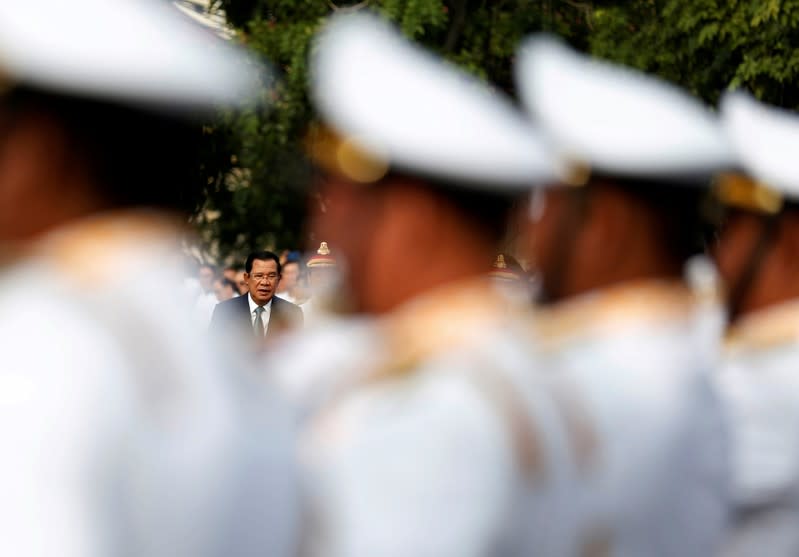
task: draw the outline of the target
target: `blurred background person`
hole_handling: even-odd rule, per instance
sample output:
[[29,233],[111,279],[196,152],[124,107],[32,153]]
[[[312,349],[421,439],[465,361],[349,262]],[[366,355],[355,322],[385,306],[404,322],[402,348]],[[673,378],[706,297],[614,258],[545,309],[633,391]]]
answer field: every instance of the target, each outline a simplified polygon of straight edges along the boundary
[[266,338],[272,339],[289,330],[303,326],[303,311],[297,306],[275,295],[279,287],[282,269],[277,255],[268,251],[260,251],[249,254],[245,264],[245,276],[249,290],[247,294],[228,300],[217,305],[210,325],[211,332],[216,336],[230,335],[236,338],[253,340],[256,345],[261,345]]
[[536,133],[502,95],[405,41],[397,31],[375,17],[354,16],[335,19],[320,36],[312,63],[312,95],[327,127],[312,130],[308,148],[320,171],[317,192],[325,207],[314,216],[313,234],[336,246],[337,263],[346,260],[346,284],[355,318],[338,320],[286,345],[286,351],[263,362],[300,406],[301,447],[308,518],[313,527],[306,535],[308,554],[335,557],[560,555],[568,543],[569,464],[565,459],[560,421],[551,401],[531,373],[527,339],[515,330],[485,274],[503,234],[513,198],[526,195],[528,184],[553,179],[556,173]]
[[308,258],[306,263],[308,286],[310,297],[301,305],[305,318],[306,324],[318,323],[324,320],[337,304],[337,297],[340,280],[339,268],[336,259],[332,254],[327,242],[321,242],[320,246],[314,255]]
[[505,253],[497,255],[489,273],[492,284],[503,296],[507,297],[509,307],[528,309],[532,301],[532,286],[528,275],[514,257]]
[[214,265],[207,263],[202,263],[198,270],[198,281],[201,288],[201,291],[195,302],[195,317],[199,326],[204,329],[208,326],[215,307],[218,302],[214,286],[214,284],[218,277],[218,273],[217,269]]
[[214,291],[218,302],[226,301],[239,296],[235,284],[226,278],[221,277],[214,280]]
[[539,343],[542,365],[554,380],[576,391],[571,401],[583,414],[575,456],[584,475],[583,498],[584,521],[577,534],[588,547],[603,547],[603,554],[630,557],[645,555],[702,556],[718,554],[729,510],[726,440],[721,409],[709,383],[715,357],[695,338],[702,322],[693,294],[683,278],[685,261],[701,247],[699,204],[711,175],[733,163],[719,124],[713,114],[688,94],[656,78],[584,57],[549,36],[532,37],[519,51],[516,73],[522,99],[560,157],[573,169],[564,185],[534,192],[528,231],[532,255],[542,282],[543,303],[536,316],[534,342]]
[[226,279],[234,283],[235,283],[236,277],[238,270],[236,267],[228,266],[223,271],[222,276]]
[[180,260],[179,267],[184,276],[183,283],[183,292],[188,303],[194,304],[203,292],[198,278],[199,272],[199,264],[192,256],[186,255],[181,255]]
[[293,304],[297,304],[300,301],[297,295],[298,293],[299,282],[302,269],[299,253],[295,252],[291,252],[287,255],[285,263],[282,264],[282,276],[277,293],[279,297]]
[[294,547],[294,496],[288,431],[272,397],[232,361],[219,370],[217,358],[192,325],[191,307],[179,294],[183,279],[173,263],[185,234],[186,212],[195,206],[202,181],[196,170],[200,121],[219,107],[234,107],[260,92],[259,65],[247,56],[201,31],[162,1],[31,0],[20,4],[0,3],[0,66],[4,87],[0,103],[0,243],[4,257],[0,269],[0,439],[5,447],[0,482],[0,552],[7,555],[100,557],[109,555],[188,556],[292,555]]
[[246,271],[242,269],[237,271],[235,278],[235,282],[237,289],[238,294],[244,296],[249,292],[249,288],[247,282]]
[[742,173],[720,175],[715,186],[716,196],[726,209],[713,252],[725,286],[729,323],[717,381],[730,418],[732,438],[732,490],[736,511],[733,531],[724,554],[738,556],[786,556],[799,554],[799,377],[796,372],[799,359],[799,240],[799,169],[795,159],[799,144],[799,116],[762,104],[741,93],[726,94],[722,101],[722,117]]

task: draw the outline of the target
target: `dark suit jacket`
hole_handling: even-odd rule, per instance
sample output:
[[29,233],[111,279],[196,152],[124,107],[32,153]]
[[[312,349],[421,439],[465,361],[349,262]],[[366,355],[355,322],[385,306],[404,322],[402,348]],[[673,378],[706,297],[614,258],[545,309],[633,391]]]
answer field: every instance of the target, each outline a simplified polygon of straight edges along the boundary
[[[243,295],[220,303],[215,307],[210,324],[210,332],[214,335],[247,334],[247,332],[255,336],[252,323],[248,299],[249,295]],[[303,322],[303,314],[300,307],[287,301],[275,296],[272,300],[270,316],[266,334],[267,337],[279,332],[302,326]]]

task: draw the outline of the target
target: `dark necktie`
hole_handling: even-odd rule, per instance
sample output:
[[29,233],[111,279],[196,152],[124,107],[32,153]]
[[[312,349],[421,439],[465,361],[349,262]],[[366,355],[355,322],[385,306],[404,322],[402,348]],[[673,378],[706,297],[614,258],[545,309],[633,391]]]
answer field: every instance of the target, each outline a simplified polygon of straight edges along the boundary
[[256,316],[255,321],[253,326],[254,330],[255,336],[261,338],[265,336],[264,324],[262,315],[265,310],[264,307],[258,306],[255,310]]

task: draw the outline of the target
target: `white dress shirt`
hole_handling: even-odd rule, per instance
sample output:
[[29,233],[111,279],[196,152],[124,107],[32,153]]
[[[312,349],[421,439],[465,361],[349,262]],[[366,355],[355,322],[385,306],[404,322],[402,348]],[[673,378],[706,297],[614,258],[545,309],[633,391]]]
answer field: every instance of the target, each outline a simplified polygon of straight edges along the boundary
[[[263,306],[264,311],[262,315],[262,318],[264,330],[264,335],[268,328],[271,312],[271,308],[272,298]],[[253,299],[250,293],[247,293],[250,312],[251,322],[254,328],[257,317],[256,310],[259,306]]]

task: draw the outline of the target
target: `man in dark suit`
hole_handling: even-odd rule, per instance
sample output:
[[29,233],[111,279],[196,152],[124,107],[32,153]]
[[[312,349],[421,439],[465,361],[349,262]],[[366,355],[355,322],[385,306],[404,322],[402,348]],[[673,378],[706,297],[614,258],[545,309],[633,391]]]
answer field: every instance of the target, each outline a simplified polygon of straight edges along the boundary
[[245,278],[249,290],[247,294],[219,303],[214,310],[210,326],[211,333],[216,336],[235,335],[243,334],[252,336],[259,340],[293,328],[301,327],[303,323],[303,313],[299,307],[274,295],[279,285],[282,270],[278,256],[270,251],[260,251],[249,254],[245,266]]

